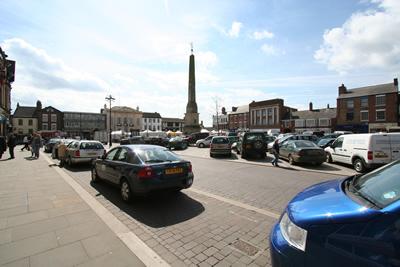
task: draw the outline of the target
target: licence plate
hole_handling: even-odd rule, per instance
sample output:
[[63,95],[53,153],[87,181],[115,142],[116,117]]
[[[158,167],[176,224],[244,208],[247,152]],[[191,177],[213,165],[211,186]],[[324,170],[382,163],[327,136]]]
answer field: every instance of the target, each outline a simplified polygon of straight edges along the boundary
[[168,168],[170,169],[166,169],[165,172],[167,174],[175,174],[182,173],[183,171],[183,169],[181,168]]

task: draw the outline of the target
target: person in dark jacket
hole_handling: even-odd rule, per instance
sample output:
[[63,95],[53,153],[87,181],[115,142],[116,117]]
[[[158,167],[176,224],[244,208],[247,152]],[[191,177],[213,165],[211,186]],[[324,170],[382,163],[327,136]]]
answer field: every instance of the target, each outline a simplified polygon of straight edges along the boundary
[[10,159],[14,159],[15,158],[14,155],[14,149],[16,145],[16,138],[14,134],[12,133],[11,132],[8,138],[7,145],[9,149]]
[[7,146],[6,145],[6,140],[4,136],[0,136],[0,159],[1,159],[3,154],[6,150]]
[[274,156],[274,158],[272,162],[271,162],[273,166],[279,167],[278,163],[279,155],[279,145],[278,140],[275,140],[275,141],[272,147],[272,152]]

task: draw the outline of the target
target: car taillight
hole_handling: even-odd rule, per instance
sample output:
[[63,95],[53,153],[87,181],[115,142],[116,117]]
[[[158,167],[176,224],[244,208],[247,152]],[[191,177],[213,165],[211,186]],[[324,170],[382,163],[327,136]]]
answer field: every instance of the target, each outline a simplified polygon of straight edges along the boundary
[[187,163],[188,171],[188,173],[192,173],[192,167],[191,163]]
[[75,157],[80,157],[80,150],[76,150],[78,151],[75,151]]
[[304,156],[305,155],[305,151],[301,150],[297,153],[299,156]]
[[152,168],[147,166],[148,167],[145,167],[139,170],[138,174],[138,178],[142,180],[148,179],[153,177],[154,173]]
[[373,160],[373,151],[368,151],[368,152],[367,156],[368,160]]

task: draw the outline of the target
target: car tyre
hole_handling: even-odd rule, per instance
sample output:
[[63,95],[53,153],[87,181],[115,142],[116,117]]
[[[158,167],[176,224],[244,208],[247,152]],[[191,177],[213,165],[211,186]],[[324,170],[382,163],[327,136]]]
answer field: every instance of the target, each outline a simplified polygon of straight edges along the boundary
[[99,177],[97,173],[96,169],[93,165],[91,172],[91,182],[93,183],[95,183],[99,182]]
[[242,150],[241,158],[246,159],[247,158],[247,154],[243,151]]
[[330,163],[334,162],[333,161],[332,157],[330,153],[327,153],[326,158],[326,162]]
[[213,158],[215,156],[211,153],[210,152],[210,157]]
[[121,181],[120,190],[121,197],[123,201],[127,203],[131,202],[133,197],[132,193],[131,188],[127,180],[126,179],[122,179]]
[[353,165],[354,168],[357,172],[362,173],[366,171],[366,168],[362,160],[358,158],[354,160]]
[[199,146],[199,148],[204,148],[206,146],[202,143],[200,143]]
[[288,160],[290,165],[295,165],[295,162],[292,156],[290,155],[289,154]]

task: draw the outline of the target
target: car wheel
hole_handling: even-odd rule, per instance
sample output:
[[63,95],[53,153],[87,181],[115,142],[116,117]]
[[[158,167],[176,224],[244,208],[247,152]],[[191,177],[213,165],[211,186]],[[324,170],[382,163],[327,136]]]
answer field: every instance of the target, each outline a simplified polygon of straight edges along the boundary
[[95,183],[99,182],[99,178],[96,170],[94,166],[91,171],[91,180],[94,184]]
[[227,157],[231,158],[232,157],[232,153],[228,153],[227,156]]
[[362,160],[360,159],[355,159],[353,163],[354,168],[357,172],[362,173],[366,171],[366,169]]
[[242,150],[241,158],[246,159],[247,158],[247,154],[243,151]]
[[132,198],[132,194],[130,186],[127,180],[125,179],[124,178],[121,182],[120,192],[122,200],[127,203],[131,202]]
[[202,143],[200,143],[199,146],[200,148],[204,148],[206,146]]
[[326,162],[331,163],[333,162],[332,157],[330,153],[327,153],[326,158]]
[[214,156],[211,152],[210,155],[211,158],[214,157]]
[[295,163],[295,162],[292,156],[290,155],[289,154],[288,160],[290,165],[294,165]]

